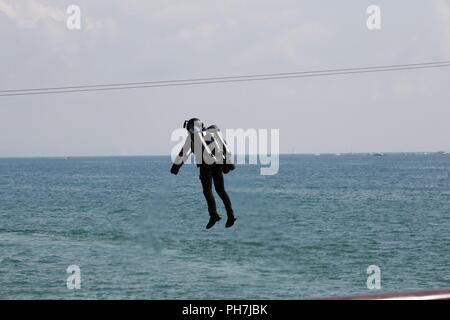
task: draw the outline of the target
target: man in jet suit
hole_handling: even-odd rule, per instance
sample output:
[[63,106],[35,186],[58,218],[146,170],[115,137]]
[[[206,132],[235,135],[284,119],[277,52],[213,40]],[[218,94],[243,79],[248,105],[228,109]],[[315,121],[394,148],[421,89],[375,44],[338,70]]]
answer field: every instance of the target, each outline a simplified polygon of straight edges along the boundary
[[205,129],[203,122],[196,118],[192,118],[184,123],[184,128],[186,128],[189,134],[183,147],[173,164],[170,171],[172,174],[177,175],[179,170],[188,157],[190,153],[194,153],[197,166],[200,170],[200,178],[205,198],[207,202],[210,218],[206,228],[209,229],[215,225],[221,218],[217,211],[215,199],[212,190],[213,182],[216,191],[223,202],[227,213],[227,220],[225,226],[227,228],[231,227],[236,220],[230,199],[225,189],[223,173],[227,173],[235,168],[231,160],[231,154],[224,140],[218,127],[213,125]]

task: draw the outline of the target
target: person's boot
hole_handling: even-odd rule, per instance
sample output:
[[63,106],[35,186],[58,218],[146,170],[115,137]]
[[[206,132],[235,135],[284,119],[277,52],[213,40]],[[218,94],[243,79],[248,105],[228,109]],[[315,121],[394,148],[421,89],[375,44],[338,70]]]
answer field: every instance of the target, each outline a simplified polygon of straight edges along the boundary
[[216,214],[210,216],[209,222],[208,223],[206,227],[206,229],[209,229],[215,225],[215,223],[219,221],[220,219],[221,221],[221,217],[216,213]]
[[234,225],[234,224],[236,220],[235,216],[233,214],[229,214],[225,225],[225,228],[229,228]]

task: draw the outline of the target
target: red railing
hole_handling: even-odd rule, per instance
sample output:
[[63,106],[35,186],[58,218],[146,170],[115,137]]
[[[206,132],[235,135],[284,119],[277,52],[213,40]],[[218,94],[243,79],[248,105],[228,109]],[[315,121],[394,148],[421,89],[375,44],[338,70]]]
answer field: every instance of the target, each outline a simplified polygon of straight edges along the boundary
[[418,291],[412,292],[392,293],[380,294],[364,295],[356,296],[336,297],[331,297],[326,300],[450,300],[450,290],[430,290],[428,291]]

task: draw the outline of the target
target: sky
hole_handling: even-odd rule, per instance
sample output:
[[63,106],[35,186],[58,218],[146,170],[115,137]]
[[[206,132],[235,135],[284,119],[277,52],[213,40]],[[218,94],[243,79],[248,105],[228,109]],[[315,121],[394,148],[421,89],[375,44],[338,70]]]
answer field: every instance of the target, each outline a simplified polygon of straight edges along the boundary
[[[317,1],[287,0],[178,0],[94,0],[0,0],[0,90],[78,85],[285,72],[414,63],[450,60],[450,0],[409,1],[371,0]],[[176,142],[171,141],[171,133],[191,117],[198,117],[208,124],[215,124],[224,129],[280,129],[280,151],[284,153],[450,151],[450,68],[379,73],[194,86],[32,96],[0,97],[0,157],[29,156],[140,155],[169,154]],[[66,26],[68,5],[78,5],[81,9],[81,30],[69,30]],[[368,5],[378,5],[381,9],[381,30],[369,30],[366,25]]]

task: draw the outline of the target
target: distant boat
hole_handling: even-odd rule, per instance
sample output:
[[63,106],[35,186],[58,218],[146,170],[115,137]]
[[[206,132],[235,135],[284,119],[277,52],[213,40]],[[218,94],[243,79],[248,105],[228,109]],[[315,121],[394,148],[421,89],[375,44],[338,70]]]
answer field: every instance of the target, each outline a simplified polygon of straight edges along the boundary
[[385,156],[385,154],[383,153],[372,153],[373,156],[382,157],[380,156]]
[[444,155],[448,153],[444,151],[437,151],[436,154],[440,155]]

